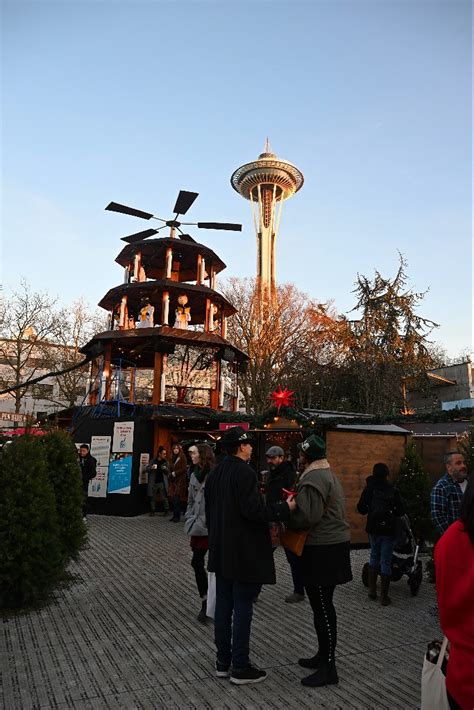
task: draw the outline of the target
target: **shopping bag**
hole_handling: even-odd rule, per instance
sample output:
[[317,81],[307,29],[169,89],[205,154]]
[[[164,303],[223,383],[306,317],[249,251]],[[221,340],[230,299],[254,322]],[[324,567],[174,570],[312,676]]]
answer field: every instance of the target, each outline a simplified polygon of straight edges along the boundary
[[286,528],[281,532],[280,537],[281,543],[283,547],[291,551],[299,557],[302,555],[305,543],[309,533],[309,529],[294,529]]
[[215,614],[216,596],[216,577],[214,572],[208,572],[208,584],[207,599],[206,616],[214,619]]
[[447,694],[445,676],[442,669],[442,665],[445,657],[448,638],[444,637],[438,657],[436,661],[430,660],[425,653],[422,671],[421,686],[421,710],[449,710],[449,704]]

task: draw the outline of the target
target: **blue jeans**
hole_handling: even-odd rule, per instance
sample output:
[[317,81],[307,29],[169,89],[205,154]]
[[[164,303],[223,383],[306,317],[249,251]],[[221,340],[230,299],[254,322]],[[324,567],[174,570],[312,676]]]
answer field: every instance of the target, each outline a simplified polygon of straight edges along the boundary
[[215,642],[217,650],[217,660],[218,664],[239,671],[247,668],[249,664],[249,646],[254,597],[258,594],[261,585],[253,583],[245,583],[227,579],[216,573],[216,588],[215,629]]
[[371,551],[369,564],[371,568],[376,568],[380,567],[380,574],[386,576],[391,576],[392,570],[392,557],[395,541],[395,537],[392,537],[380,535],[373,535],[369,534],[369,539]]

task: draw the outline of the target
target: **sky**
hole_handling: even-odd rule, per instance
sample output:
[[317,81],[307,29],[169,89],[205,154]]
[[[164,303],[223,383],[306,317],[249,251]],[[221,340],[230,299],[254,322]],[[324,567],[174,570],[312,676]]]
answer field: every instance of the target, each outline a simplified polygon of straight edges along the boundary
[[111,200],[168,218],[180,188],[201,193],[188,214],[189,221],[226,221],[243,223],[243,233],[190,230],[193,236],[216,251],[227,265],[227,276],[255,276],[256,242],[249,203],[232,190],[229,180],[234,170],[262,153],[267,135],[274,153],[294,163],[306,177],[302,189],[284,205],[277,245],[277,280],[292,283],[319,302],[333,301],[338,313],[347,314],[355,304],[354,286],[358,273],[372,278],[375,268],[385,276],[395,275],[400,251],[408,262],[409,287],[426,292],[418,313],[441,325],[431,337],[454,358],[472,346],[472,295],[471,4],[462,0],[326,1],[155,1],[2,1],[2,280],[5,296],[25,278],[34,290],[45,290],[66,305],[84,296],[93,307],[110,288],[123,282],[123,270],[113,261],[124,245],[120,237],[149,228],[149,222],[103,210]]

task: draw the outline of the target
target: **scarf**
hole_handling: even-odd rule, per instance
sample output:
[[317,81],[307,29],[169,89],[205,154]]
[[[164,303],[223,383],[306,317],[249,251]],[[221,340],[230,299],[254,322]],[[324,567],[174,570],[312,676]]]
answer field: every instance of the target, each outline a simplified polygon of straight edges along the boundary
[[195,465],[192,472],[193,472],[198,482],[201,483],[203,482],[206,476],[207,471],[204,471],[206,470],[200,468],[199,465]]

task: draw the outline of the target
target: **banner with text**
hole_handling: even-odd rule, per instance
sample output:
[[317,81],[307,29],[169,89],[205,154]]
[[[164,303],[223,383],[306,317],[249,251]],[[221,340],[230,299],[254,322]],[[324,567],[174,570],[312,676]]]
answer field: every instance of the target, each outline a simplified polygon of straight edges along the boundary
[[112,451],[118,453],[129,453],[133,452],[134,422],[116,422],[114,425],[114,429]]
[[108,480],[108,493],[123,494],[129,494],[131,491],[132,455],[112,454],[111,457],[112,459],[109,465]]
[[89,497],[106,497],[107,493],[107,488],[108,474],[110,455],[110,451],[112,436],[91,436],[91,455],[97,459],[97,476],[89,482],[88,493]]
[[245,430],[249,430],[249,423],[247,422],[225,423],[221,422],[220,424],[219,422],[219,430],[224,430],[224,431],[234,427],[238,426],[244,429]]

